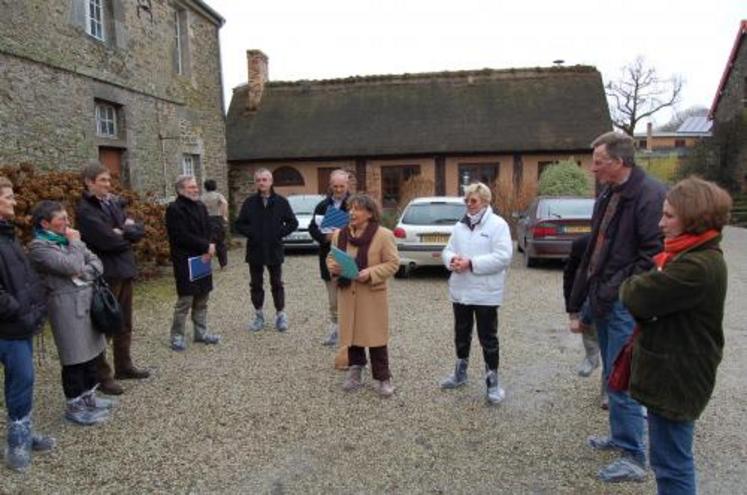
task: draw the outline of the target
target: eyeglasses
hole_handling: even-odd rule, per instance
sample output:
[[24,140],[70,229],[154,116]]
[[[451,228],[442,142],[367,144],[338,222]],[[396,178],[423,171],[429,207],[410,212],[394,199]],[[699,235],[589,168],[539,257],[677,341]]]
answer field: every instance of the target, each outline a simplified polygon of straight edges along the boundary
[[481,201],[477,198],[471,197],[469,198],[465,198],[464,200],[465,204],[472,205],[479,204],[480,202]]

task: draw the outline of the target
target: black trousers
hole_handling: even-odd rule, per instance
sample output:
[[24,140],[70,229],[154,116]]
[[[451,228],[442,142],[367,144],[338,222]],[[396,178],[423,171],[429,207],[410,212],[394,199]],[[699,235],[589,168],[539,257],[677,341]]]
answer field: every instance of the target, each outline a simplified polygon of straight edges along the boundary
[[[263,274],[265,265],[250,263],[250,291],[252,303],[255,309],[261,309],[264,304],[265,293],[263,286]],[[285,304],[284,288],[282,280],[282,264],[276,265],[267,265],[270,278],[271,291],[276,311],[283,311]]]
[[98,382],[96,374],[97,370],[96,361],[98,356],[86,362],[70,365],[62,366],[61,372],[63,389],[66,399],[72,399],[77,398],[85,392],[91,390]]
[[[387,346],[381,346],[377,347],[369,347],[369,352],[371,363],[372,373],[373,379],[381,381],[386,380],[391,377],[388,360],[388,350]],[[348,359],[350,365],[365,366],[366,362],[365,348],[358,346],[350,346],[348,349]]]
[[210,216],[210,223],[215,242],[217,258],[221,267],[226,267],[228,260],[227,256],[226,235],[225,219],[221,216]]
[[497,315],[498,306],[464,305],[453,302],[453,308],[455,323],[455,345],[457,357],[461,359],[468,359],[469,357],[472,335],[472,329],[476,319],[478,336],[483,352],[484,359],[487,369],[496,370],[499,364],[499,343],[497,333],[497,326],[498,322]]

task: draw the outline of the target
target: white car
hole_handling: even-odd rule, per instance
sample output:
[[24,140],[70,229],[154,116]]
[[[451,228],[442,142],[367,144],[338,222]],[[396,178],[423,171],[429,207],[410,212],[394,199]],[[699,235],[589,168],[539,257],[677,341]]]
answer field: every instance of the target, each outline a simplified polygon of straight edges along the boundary
[[318,243],[309,235],[308,227],[313,217],[314,210],[318,203],[322,201],[325,197],[324,195],[312,194],[307,195],[291,195],[287,197],[292,210],[298,222],[298,228],[283,239],[283,244],[287,250],[295,248],[302,249],[309,249],[318,248]]
[[419,266],[429,266],[442,265],[441,253],[448,241],[454,226],[465,215],[466,207],[462,197],[427,197],[414,199],[406,207],[393,233],[397,241],[397,246],[400,258],[400,267],[396,275],[399,279],[409,277],[412,270]]

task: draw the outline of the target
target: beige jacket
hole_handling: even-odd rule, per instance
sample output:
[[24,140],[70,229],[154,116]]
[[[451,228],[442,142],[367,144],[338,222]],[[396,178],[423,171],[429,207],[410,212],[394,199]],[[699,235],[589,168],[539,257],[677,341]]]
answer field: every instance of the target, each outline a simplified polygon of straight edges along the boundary
[[[394,237],[391,231],[383,227],[379,227],[371,242],[368,254],[368,261],[371,277],[366,283],[354,281],[348,288],[338,289],[338,303],[340,346],[377,347],[387,345],[389,337],[388,300],[387,280],[399,269],[399,258]],[[357,255],[358,248],[348,242],[347,253],[353,257]],[[336,265],[330,254],[327,258],[327,267]],[[332,238],[332,245],[337,246],[338,232]]]

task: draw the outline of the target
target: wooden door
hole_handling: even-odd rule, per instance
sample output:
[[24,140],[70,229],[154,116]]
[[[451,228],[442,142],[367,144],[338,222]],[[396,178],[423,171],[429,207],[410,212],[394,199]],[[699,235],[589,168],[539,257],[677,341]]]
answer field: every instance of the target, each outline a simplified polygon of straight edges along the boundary
[[100,147],[99,150],[99,161],[109,170],[111,177],[119,183],[124,186],[122,174],[122,160],[123,150],[118,148]]

